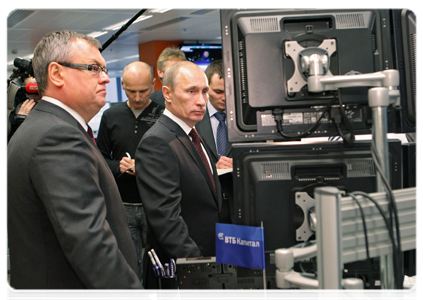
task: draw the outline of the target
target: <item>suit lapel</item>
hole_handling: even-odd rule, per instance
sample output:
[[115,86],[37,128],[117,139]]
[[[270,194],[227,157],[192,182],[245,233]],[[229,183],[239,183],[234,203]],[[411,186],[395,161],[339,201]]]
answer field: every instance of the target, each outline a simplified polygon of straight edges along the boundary
[[62,108],[46,101],[41,101],[35,106],[34,110],[35,109],[51,113],[64,121],[70,125],[74,127],[78,128],[85,137],[87,141],[95,150],[93,150],[105,165],[110,169],[102,154],[89,135],[75,118],[65,110]]
[[213,133],[210,120],[210,116],[208,110],[203,118],[204,119],[195,126],[199,127],[201,131],[200,135],[204,140],[207,145],[209,145],[209,149],[217,163],[218,159],[218,156],[217,149],[214,136]]
[[[179,125],[163,114],[158,121],[161,122],[172,131],[175,132],[176,138],[184,145],[188,152],[202,172],[215,198],[215,199],[219,206],[220,209],[222,203],[219,203],[219,198],[216,193],[213,186],[212,182],[205,166],[193,144],[189,137],[182,129]],[[220,190],[219,181],[215,167],[214,167],[212,163],[213,174],[217,191],[218,193]],[[210,153],[206,150],[208,155],[210,156]],[[204,142],[202,139],[201,141],[204,146]]]

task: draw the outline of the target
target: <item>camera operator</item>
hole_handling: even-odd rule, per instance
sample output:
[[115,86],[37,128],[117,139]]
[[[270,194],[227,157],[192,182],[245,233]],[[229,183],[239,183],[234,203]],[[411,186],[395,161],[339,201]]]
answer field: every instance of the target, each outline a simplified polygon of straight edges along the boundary
[[[14,88],[8,89],[8,101],[13,101],[11,110],[8,116],[10,124],[10,130],[8,130],[8,141],[18,128],[24,121],[32,109],[38,102],[41,97],[38,92],[38,87],[35,79],[32,75],[32,61],[16,58],[14,64],[19,68],[14,70],[10,78],[9,87],[10,87],[11,82]],[[21,87],[17,89],[18,85]]]
[[26,89],[25,97],[26,95],[26,100],[20,103],[16,106],[15,111],[17,111],[16,117],[20,116],[20,115],[24,116],[22,122],[32,109],[39,100],[41,98],[39,94],[38,93],[38,88],[34,91],[29,91],[25,88],[30,84],[35,84],[36,88],[36,82],[35,78],[31,77],[27,77],[24,81],[24,84],[22,88]]

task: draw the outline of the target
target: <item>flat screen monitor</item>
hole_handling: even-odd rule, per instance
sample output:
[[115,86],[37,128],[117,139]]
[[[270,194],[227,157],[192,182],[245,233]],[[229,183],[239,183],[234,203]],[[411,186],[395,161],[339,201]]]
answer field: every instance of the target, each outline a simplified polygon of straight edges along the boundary
[[222,45],[218,44],[181,44],[180,47],[181,51],[183,51],[188,61],[192,61],[196,64],[204,71],[206,70],[207,66],[215,60],[219,60],[222,59]]
[[[339,107],[343,107],[342,121],[339,126],[344,132],[353,130],[355,134],[370,134],[372,118],[368,105],[368,87],[352,87],[313,93],[308,91],[306,76],[298,71],[302,65],[289,54],[289,43],[295,43],[303,49],[325,47],[325,41],[332,41],[328,69],[332,75],[348,75],[372,73],[395,68],[394,50],[395,44],[392,39],[392,16],[390,10],[375,10],[371,9],[353,10],[245,10],[221,10],[221,23],[225,88],[228,116],[228,138],[230,142],[271,141],[295,140],[295,137],[305,133],[322,116],[319,127],[311,132],[311,136],[323,136],[340,135],[333,122],[341,117]],[[274,111],[283,112],[282,132],[292,137],[284,137],[275,122]],[[389,111],[388,115],[389,127],[388,132],[396,132],[396,121],[397,115]]]
[[[233,145],[233,176],[235,223],[241,225],[260,226],[263,221],[265,245],[266,252],[281,248],[288,248],[308,239],[303,232],[298,231],[308,216],[304,212],[304,205],[313,201],[314,197],[314,188],[322,186],[333,186],[346,193],[357,191],[369,193],[376,192],[376,171],[371,154],[370,141],[357,141],[353,147],[347,147],[341,142],[305,142],[241,143]],[[402,188],[402,149],[400,140],[389,140],[389,155],[391,188],[396,189]]]
[[395,10],[392,10],[393,20],[392,25],[395,44],[395,51],[396,67],[400,73],[400,78],[401,108],[399,122],[400,122],[398,132],[407,133],[416,132],[416,76],[417,70],[416,55],[417,51],[416,16],[412,11],[405,9],[399,9]]
[[[403,165],[403,184],[404,188],[420,186],[420,142],[411,142],[402,145]],[[404,252],[404,274],[408,276],[412,276],[420,274],[420,248]]]

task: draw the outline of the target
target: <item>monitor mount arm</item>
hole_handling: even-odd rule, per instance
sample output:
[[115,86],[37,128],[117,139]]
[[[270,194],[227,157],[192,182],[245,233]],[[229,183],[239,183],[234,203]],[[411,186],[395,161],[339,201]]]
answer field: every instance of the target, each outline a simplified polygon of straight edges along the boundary
[[[275,250],[275,263],[277,268],[276,275],[277,287],[283,289],[295,288],[308,289],[319,289],[319,283],[318,279],[310,278],[306,277],[299,273],[293,270],[294,262],[302,261],[317,256],[317,244],[302,248],[284,248]],[[362,280],[358,278],[347,278],[341,280],[341,284],[344,289],[364,289],[364,284]]]
[[330,57],[336,50],[336,39],[326,39],[317,47],[310,47],[304,48],[295,41],[285,41],[285,52],[288,57],[291,57],[295,65],[295,72],[287,82],[288,93],[294,93],[299,92],[307,83],[309,92],[317,93],[327,91],[348,87],[379,87],[388,89],[389,101],[389,105],[393,105],[394,108],[400,108],[400,94],[398,89],[399,83],[399,74],[397,70],[386,70],[378,72],[365,74],[345,75],[332,75],[330,68]]
[[[386,70],[378,72],[366,74],[348,75],[338,75],[334,76],[330,71],[330,57],[336,50],[336,39],[326,39],[317,47],[310,47],[304,48],[295,41],[285,41],[285,52],[288,57],[291,57],[295,65],[295,70],[294,74],[287,82],[288,93],[294,93],[300,91],[307,83],[309,92],[316,93],[348,87],[370,87],[368,94],[368,104],[372,111],[372,119],[373,123],[372,132],[373,143],[375,147],[375,151],[380,159],[381,171],[390,182],[389,165],[389,158],[387,136],[388,125],[387,109],[391,105],[395,108],[400,108],[400,94],[398,89],[399,83],[399,72],[396,70]],[[381,280],[382,288],[394,289],[394,282],[392,277],[388,278],[387,274],[392,274],[393,270],[393,260],[392,255],[381,257]],[[377,191],[382,192],[386,190],[382,179],[382,175],[378,173],[376,178],[377,186]]]

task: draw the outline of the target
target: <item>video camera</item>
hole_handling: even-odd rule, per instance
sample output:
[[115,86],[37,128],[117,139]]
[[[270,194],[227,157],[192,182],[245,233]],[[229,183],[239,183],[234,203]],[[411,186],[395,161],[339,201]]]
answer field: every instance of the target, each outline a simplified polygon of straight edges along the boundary
[[29,77],[29,76],[34,77],[34,73],[32,65],[32,60],[30,60],[22,58],[15,58],[14,62],[14,66],[18,68],[13,70],[13,73],[17,75],[16,77],[24,78]]
[[10,78],[11,80],[8,87],[8,109],[12,109],[27,99],[26,93],[34,94],[38,94],[38,87],[36,84],[32,83],[30,87],[23,86],[25,79],[29,77],[34,77],[34,73],[32,65],[32,60],[21,58],[16,58],[14,61],[14,65],[18,69],[14,69],[12,74]]
[[9,125],[13,125],[15,122],[14,118],[15,114],[14,110],[17,106],[23,102],[28,99],[28,94],[38,95],[38,85],[35,83],[29,83],[24,86],[25,79],[29,77],[34,77],[34,73],[32,65],[32,60],[21,58],[16,58],[14,61],[14,65],[18,69],[14,69],[9,79],[10,81],[8,85],[7,96],[7,102],[8,116],[11,124],[8,123],[8,132],[10,132],[11,128]]

